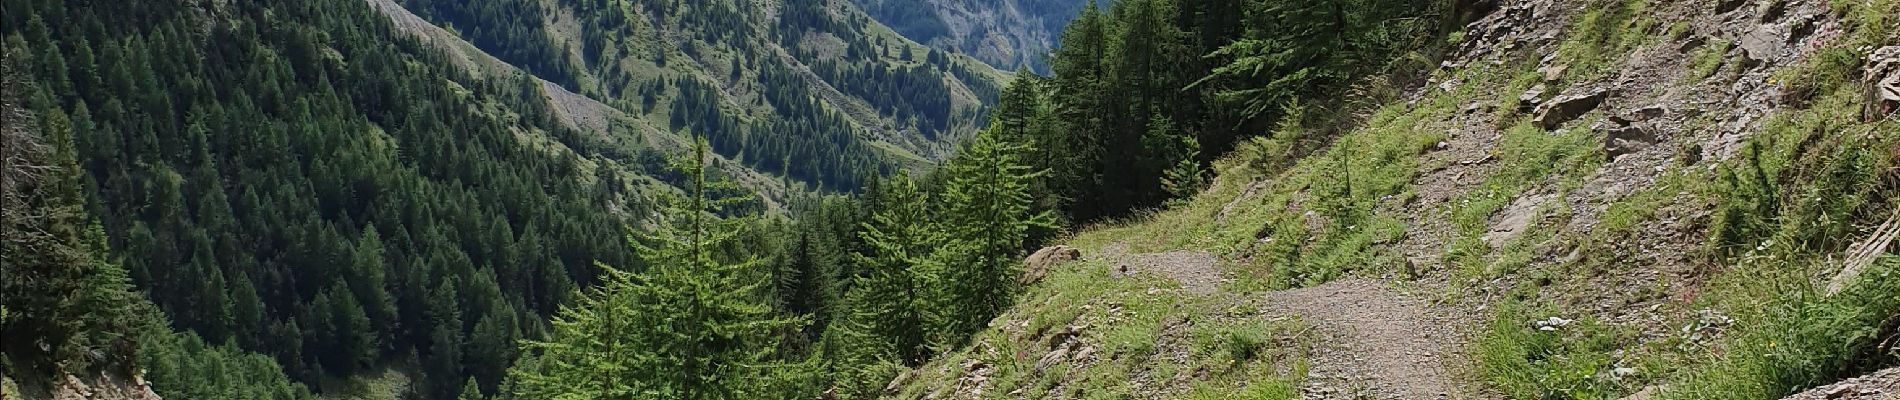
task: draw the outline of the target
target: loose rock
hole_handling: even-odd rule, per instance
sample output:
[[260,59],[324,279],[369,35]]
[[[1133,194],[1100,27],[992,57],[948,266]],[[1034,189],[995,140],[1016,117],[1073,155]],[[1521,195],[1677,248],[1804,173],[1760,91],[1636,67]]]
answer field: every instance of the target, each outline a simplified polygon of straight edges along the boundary
[[1608,91],[1598,90],[1591,93],[1558,97],[1546,103],[1539,107],[1533,120],[1534,124],[1543,129],[1553,129],[1565,123],[1573,120],[1597,108],[1608,96]]
[[1867,93],[1867,100],[1863,118],[1869,121],[1887,117],[1900,109],[1900,46],[1887,46],[1872,52],[1866,61],[1867,69],[1864,74]]

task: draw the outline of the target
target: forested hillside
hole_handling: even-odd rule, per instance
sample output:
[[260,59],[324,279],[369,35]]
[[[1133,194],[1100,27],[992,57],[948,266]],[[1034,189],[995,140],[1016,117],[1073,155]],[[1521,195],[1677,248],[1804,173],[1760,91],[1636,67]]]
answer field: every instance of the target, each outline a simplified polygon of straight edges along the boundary
[[[557,144],[577,134],[551,121],[538,85],[526,79],[484,80],[472,78],[429,48],[395,35],[387,19],[359,1],[248,2],[207,6],[188,2],[85,3],[26,1],[7,3],[5,36],[30,58],[42,102],[29,110],[42,120],[67,121],[83,186],[74,189],[105,234],[93,255],[119,264],[177,328],[197,333],[208,342],[271,355],[293,379],[310,384],[398,365],[418,369],[430,384],[415,388],[429,398],[453,398],[469,377],[492,393],[515,352],[515,338],[537,335],[541,324],[578,286],[595,280],[597,261],[623,264],[632,255],[619,239],[624,215],[642,214],[642,166],[576,154]],[[158,386],[160,395],[189,393],[190,385]]]
[[980,127],[1004,77],[994,69],[963,56],[928,49],[891,32],[842,0],[797,0],[780,2],[652,0],[648,1],[518,0],[475,2],[444,0],[407,0],[400,4],[506,61],[577,92],[654,121],[664,121],[666,129],[702,132],[709,136],[713,151],[762,171],[837,190],[852,190],[862,185],[863,178],[927,164],[948,156],[954,142]]
[[[831,198],[800,204],[791,221],[770,224],[766,242],[745,246],[726,241],[746,229],[694,220],[702,204],[663,213],[688,220],[656,237],[636,240],[638,252],[660,266],[646,272],[618,276],[561,313],[548,340],[528,342],[529,359],[511,372],[510,393],[523,400],[575,396],[586,398],[877,398],[898,394],[930,365],[952,363],[960,372],[988,368],[952,351],[965,348],[988,356],[1018,351],[970,341],[1000,329],[1020,333],[1023,325],[997,325],[1038,275],[1021,262],[1027,250],[1079,225],[1126,216],[1199,191],[1207,180],[1206,160],[1238,141],[1240,130],[1277,121],[1296,126],[1347,120],[1349,115],[1319,113],[1292,120],[1303,111],[1278,104],[1343,89],[1349,81],[1430,63],[1407,57],[1443,48],[1433,38],[1449,26],[1450,3],[1415,9],[1394,7],[1402,2],[1368,0],[1337,8],[1264,2],[1235,2],[1227,9],[1200,9],[1201,2],[1121,1],[1107,11],[1088,6],[1065,34],[1065,48],[1054,56],[1055,77],[1020,76],[1003,90],[989,126],[933,173],[917,178],[902,174],[874,182],[853,199]],[[1294,159],[1321,146],[1334,132],[1320,130],[1305,138],[1286,138],[1281,157]],[[948,376],[927,384],[983,387],[984,383]],[[933,392],[958,398],[988,398],[981,392]],[[1037,324],[1038,336],[1062,327]],[[764,299],[731,293],[771,293]]]
[[[693,2],[637,5],[655,20],[626,4],[572,3],[560,15],[586,10],[596,57],[572,60],[548,56],[550,35],[480,28],[499,17],[545,16],[540,8],[464,9],[468,4],[409,4],[533,76],[470,66],[469,56],[391,20],[366,1],[223,3],[153,1],[123,5],[48,1],[8,2],[4,18],[10,66],[9,138],[53,148],[8,145],[36,167],[21,170],[71,185],[44,190],[29,182],[8,209],[9,232],[58,232],[7,250],[7,352],[6,377],[35,390],[54,391],[59,376],[144,375],[158,395],[176,398],[258,398],[257,393],[367,394],[361,378],[395,376],[401,396],[441,399],[498,395],[520,340],[546,337],[546,319],[610,272],[648,269],[624,238],[664,224],[649,204],[700,175],[679,173],[642,117],[671,122],[671,130],[708,138],[714,150],[807,187],[854,191],[863,179],[922,165],[977,126],[1001,75],[980,63],[906,42],[846,6],[812,2],[764,11]],[[625,114],[601,132],[576,123],[574,111],[536,77],[607,100]],[[738,198],[712,210],[745,216],[767,210],[747,188],[733,186],[709,192]],[[788,224],[747,223],[748,249],[779,243],[767,234]],[[241,368],[246,374],[209,373],[217,368]]]
[[[34,56],[19,35],[9,35],[0,45],[0,266],[0,333],[0,398],[45,397],[97,385],[102,392],[114,389],[115,381],[147,379],[175,398],[310,399],[310,392],[290,379],[269,356],[249,353],[231,344],[210,342],[193,333],[175,331],[168,319],[134,288],[98,220],[87,211],[86,180],[76,144],[75,120],[60,111],[56,96],[33,77]],[[151,394],[151,387],[132,387],[127,391]]]
[[1004,70],[1026,69],[1041,74],[1048,74],[1049,64],[1045,58],[1056,43],[1062,28],[1084,8],[1089,0],[855,0],[867,13],[906,37],[937,49],[964,53]]

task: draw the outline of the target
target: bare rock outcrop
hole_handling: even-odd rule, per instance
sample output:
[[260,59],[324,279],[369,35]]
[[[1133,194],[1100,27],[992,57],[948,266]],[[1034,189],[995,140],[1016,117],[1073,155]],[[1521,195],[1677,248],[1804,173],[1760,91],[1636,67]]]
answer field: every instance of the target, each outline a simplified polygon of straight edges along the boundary
[[1543,129],[1553,129],[1565,123],[1576,119],[1596,109],[1608,96],[1609,92],[1604,90],[1594,90],[1586,93],[1560,96],[1538,107],[1532,122],[1537,126]]
[[1081,259],[1082,254],[1079,249],[1065,245],[1057,245],[1043,248],[1033,253],[1024,260],[1025,268],[1022,275],[1018,279],[1018,283],[1026,285],[1039,282],[1046,277],[1052,268],[1061,264]]
[[1892,368],[1820,387],[1783,398],[1783,400],[1863,400],[1890,399],[1900,396],[1900,368]]
[[1659,117],[1666,113],[1666,109],[1659,107],[1650,107],[1638,110],[1627,116],[1613,116],[1597,129],[1604,132],[1604,146],[1606,154],[1612,159],[1647,149],[1659,143],[1660,139],[1653,128],[1647,121]]
[[1866,62],[1867,68],[1864,74],[1867,88],[1866,108],[1864,112],[1864,118],[1869,121],[1885,118],[1900,110],[1900,46],[1888,46],[1876,50],[1870,54]]
[[85,381],[76,376],[66,375],[52,391],[52,400],[163,400],[152,389],[149,383],[139,377],[125,378],[108,374],[97,377],[90,381]]

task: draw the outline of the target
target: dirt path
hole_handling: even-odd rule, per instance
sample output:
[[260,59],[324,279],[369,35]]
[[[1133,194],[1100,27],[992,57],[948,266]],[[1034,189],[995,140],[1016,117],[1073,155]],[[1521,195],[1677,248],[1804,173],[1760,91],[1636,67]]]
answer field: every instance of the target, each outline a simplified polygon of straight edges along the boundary
[[1216,293],[1222,280],[1218,266],[1219,258],[1208,252],[1186,251],[1178,251],[1159,253],[1127,253],[1126,245],[1117,243],[1102,250],[1103,258],[1119,269],[1124,268],[1131,273],[1137,271],[1150,273],[1170,278],[1181,283],[1184,290],[1191,294],[1206,295]]
[[[1396,292],[1380,281],[1348,278],[1319,286],[1247,296],[1270,317],[1293,316],[1313,324],[1324,342],[1316,346],[1311,375],[1303,394],[1310,399],[1463,399],[1446,360],[1460,360],[1463,337],[1453,329],[1456,325],[1421,301]],[[1126,246],[1118,244],[1103,249],[1105,259],[1137,271],[1163,276],[1179,281],[1186,292],[1198,295],[1219,294],[1219,258],[1207,252],[1181,251],[1158,253],[1127,253]]]
[[1455,357],[1459,336],[1433,315],[1425,304],[1394,292],[1381,282],[1349,278],[1315,287],[1267,293],[1263,307],[1269,315],[1291,315],[1300,317],[1320,330],[1326,342],[1320,345],[1315,355],[1313,373],[1306,389],[1308,398],[1440,399],[1457,398],[1453,375],[1446,370],[1446,359]]

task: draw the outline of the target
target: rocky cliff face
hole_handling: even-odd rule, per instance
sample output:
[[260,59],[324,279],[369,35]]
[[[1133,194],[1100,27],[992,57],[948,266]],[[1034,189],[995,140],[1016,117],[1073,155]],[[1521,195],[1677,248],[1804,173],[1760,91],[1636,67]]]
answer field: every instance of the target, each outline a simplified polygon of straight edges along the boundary
[[1063,27],[1080,12],[1087,0],[855,0],[867,12],[911,39],[938,49],[965,53],[1005,71],[1025,68],[1041,73],[1049,71],[1043,58],[1053,47]]

